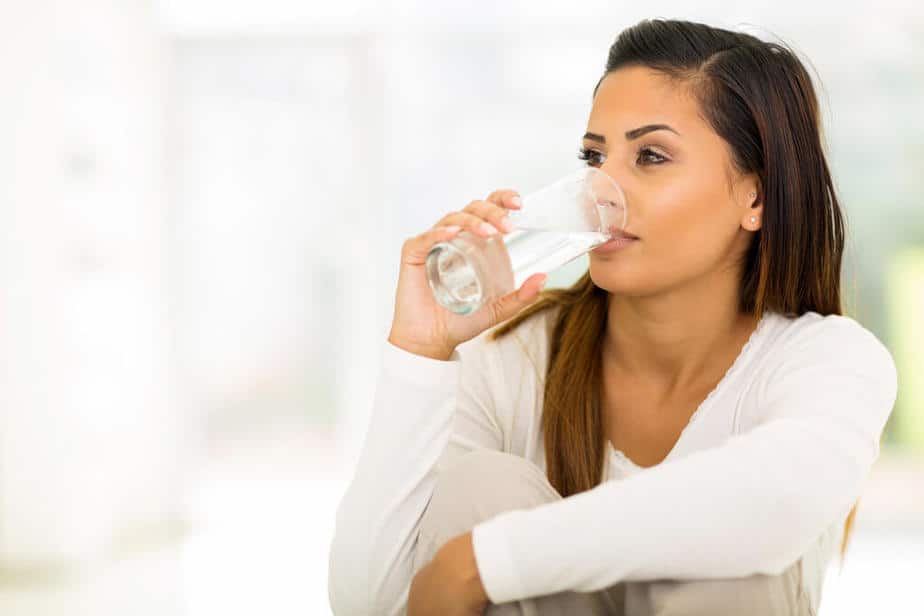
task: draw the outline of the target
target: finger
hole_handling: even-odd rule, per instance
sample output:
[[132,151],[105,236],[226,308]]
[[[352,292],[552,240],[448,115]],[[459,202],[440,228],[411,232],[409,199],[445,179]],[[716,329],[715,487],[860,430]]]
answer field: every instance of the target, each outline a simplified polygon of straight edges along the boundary
[[487,200],[504,207],[512,209],[520,209],[522,206],[522,200],[518,192],[512,189],[500,189],[493,192],[488,196]]
[[523,309],[536,301],[540,296],[540,292],[547,280],[547,274],[541,273],[529,277],[519,289],[506,295],[489,305],[492,316],[492,326],[511,318]]
[[547,282],[548,275],[544,273],[532,275],[523,283],[519,289],[515,292],[519,300],[528,304],[537,298],[545,286]]
[[465,212],[474,214],[490,222],[496,228],[503,232],[509,232],[514,230],[515,226],[512,221],[508,218],[509,210],[490,201],[477,200],[469,203],[464,209]]
[[457,235],[462,228],[457,225],[451,225],[447,226],[437,226],[419,235],[405,241],[402,247],[401,259],[402,263],[409,265],[423,265],[426,261],[427,256],[434,245],[442,241],[446,241],[451,239]]
[[444,217],[438,224],[441,225],[458,225],[466,230],[482,237],[487,237],[498,234],[499,231],[504,231],[486,219],[474,213],[466,211],[460,212],[453,212]]

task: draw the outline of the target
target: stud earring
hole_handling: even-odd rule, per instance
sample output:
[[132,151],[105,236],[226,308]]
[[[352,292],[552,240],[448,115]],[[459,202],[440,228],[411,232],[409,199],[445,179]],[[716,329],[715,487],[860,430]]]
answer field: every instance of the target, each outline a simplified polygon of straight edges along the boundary
[[751,217],[750,220],[752,223],[755,223],[757,219],[755,218],[757,217]]
[[751,192],[749,196],[753,199],[757,197],[756,192]]

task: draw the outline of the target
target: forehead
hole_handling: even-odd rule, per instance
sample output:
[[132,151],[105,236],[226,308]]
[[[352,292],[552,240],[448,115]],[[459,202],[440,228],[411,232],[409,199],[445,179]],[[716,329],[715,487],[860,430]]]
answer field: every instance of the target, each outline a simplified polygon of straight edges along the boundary
[[667,124],[674,127],[683,137],[701,135],[702,131],[709,129],[701,117],[699,105],[688,84],[668,78],[664,74],[645,67],[630,66],[618,69],[606,75],[600,84],[593,102],[589,120],[589,129],[593,132],[603,131],[609,141],[627,130],[648,124]]

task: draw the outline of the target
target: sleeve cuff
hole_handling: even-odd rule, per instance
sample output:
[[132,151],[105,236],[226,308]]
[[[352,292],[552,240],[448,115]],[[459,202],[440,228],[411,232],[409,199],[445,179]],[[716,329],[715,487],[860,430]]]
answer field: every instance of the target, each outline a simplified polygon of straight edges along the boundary
[[472,532],[473,549],[482,584],[489,599],[496,605],[525,598],[504,529],[506,519],[519,512],[509,511],[494,517],[473,527]]
[[416,386],[436,386],[454,389],[458,384],[461,359],[459,352],[456,348],[449,359],[444,361],[415,354],[398,347],[386,339],[382,355],[382,368],[384,372],[403,381]]

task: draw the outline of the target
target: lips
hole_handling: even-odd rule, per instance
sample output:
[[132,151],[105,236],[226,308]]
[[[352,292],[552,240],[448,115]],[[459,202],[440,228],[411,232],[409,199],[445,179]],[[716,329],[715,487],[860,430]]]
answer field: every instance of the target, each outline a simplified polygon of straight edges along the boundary
[[610,236],[613,238],[635,239],[639,239],[638,237],[627,232],[612,225],[609,230]]

